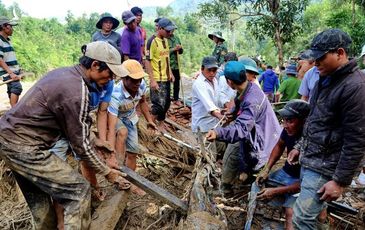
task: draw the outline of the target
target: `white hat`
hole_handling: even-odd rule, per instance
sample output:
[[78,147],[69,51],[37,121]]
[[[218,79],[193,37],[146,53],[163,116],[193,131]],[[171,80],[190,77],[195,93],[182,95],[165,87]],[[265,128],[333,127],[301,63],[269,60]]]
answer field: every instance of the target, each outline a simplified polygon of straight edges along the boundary
[[102,41],[97,41],[87,44],[86,46],[84,55],[90,58],[100,61],[105,62],[110,69],[116,76],[121,77],[127,76],[130,73],[122,66],[121,61],[121,56],[118,50],[110,44],[108,42]]

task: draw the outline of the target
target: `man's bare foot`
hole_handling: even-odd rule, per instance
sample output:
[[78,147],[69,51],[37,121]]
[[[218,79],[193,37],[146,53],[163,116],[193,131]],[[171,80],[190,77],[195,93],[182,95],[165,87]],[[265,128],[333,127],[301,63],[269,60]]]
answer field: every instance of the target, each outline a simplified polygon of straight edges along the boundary
[[142,196],[146,195],[146,192],[140,188],[135,185],[132,184],[130,190],[131,192],[137,195]]

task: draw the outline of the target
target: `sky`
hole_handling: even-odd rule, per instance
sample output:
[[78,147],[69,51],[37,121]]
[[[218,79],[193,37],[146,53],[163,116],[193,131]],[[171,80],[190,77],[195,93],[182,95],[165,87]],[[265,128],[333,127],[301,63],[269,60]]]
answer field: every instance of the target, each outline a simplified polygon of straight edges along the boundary
[[76,17],[80,16],[84,13],[89,14],[95,12],[100,14],[104,12],[109,12],[115,17],[119,18],[122,12],[129,9],[134,6],[144,7],[147,6],[158,6],[165,7],[174,0],[1,0],[2,3],[7,7],[11,6],[14,2],[18,3],[21,10],[29,15],[29,16],[37,18],[50,18],[54,17],[62,21],[65,17],[67,15],[67,11],[70,10]]

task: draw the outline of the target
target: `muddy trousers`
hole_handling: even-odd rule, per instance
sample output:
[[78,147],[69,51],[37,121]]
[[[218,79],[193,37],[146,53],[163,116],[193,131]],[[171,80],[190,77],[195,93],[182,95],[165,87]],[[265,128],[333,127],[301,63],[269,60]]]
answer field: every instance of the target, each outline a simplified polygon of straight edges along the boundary
[[64,208],[64,224],[65,229],[88,229],[90,224],[90,206],[91,200],[90,185],[81,175],[65,162],[53,154],[48,151],[28,152],[17,152],[0,144],[0,157],[13,172],[23,194],[32,213],[35,224],[35,229],[56,229],[57,222],[52,202],[54,200],[61,204]]

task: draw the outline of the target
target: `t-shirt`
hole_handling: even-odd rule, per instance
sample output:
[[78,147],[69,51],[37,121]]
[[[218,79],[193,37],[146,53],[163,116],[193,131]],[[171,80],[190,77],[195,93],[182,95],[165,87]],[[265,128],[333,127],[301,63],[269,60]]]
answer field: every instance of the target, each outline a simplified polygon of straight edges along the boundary
[[[7,64],[11,71],[17,73],[20,69],[16,58],[14,49],[10,41],[10,39],[7,39],[0,35],[0,58],[2,58],[6,64]],[[0,75],[6,74],[7,73],[4,69],[0,67]]]
[[164,82],[168,81],[169,71],[169,47],[167,39],[164,38],[162,39],[154,35],[152,36],[151,36],[146,45],[146,59],[151,62],[152,69],[153,75],[155,80],[159,82]]
[[94,91],[90,91],[89,96],[89,105],[90,111],[97,109],[98,109],[100,103],[105,102],[109,103],[111,101],[111,97],[113,90],[114,84],[114,80],[107,82],[109,83],[100,88],[95,84],[97,83],[92,83],[93,88],[95,89]]
[[183,53],[183,49],[181,49],[178,51],[173,51],[173,48],[177,47],[175,46],[177,45],[181,45],[181,41],[175,34],[168,39],[170,51],[170,67],[175,70],[179,69],[178,56],[177,52],[179,52],[179,54],[181,54]]
[[281,101],[289,101],[293,99],[299,99],[300,97],[298,90],[300,86],[301,82],[298,78],[290,76],[289,76],[287,80],[283,81],[283,82],[280,86],[278,91],[282,94]]
[[129,93],[125,88],[123,84],[123,81],[121,81],[115,86],[112,94],[111,101],[108,108],[108,112],[109,112],[120,119],[121,119],[125,118],[130,120],[133,124],[136,124],[138,120],[138,116],[136,112],[136,107],[138,104],[143,95],[145,95],[147,90],[146,84],[144,80],[143,79],[137,93],[133,98]]
[[299,89],[298,92],[300,94],[303,96],[305,96],[309,97],[309,101],[313,94],[313,89],[315,85],[319,79],[319,72],[316,66],[313,67],[305,73],[304,78],[303,78]]
[[142,58],[141,47],[143,43],[143,41],[141,37],[141,32],[139,27],[138,26],[134,32],[130,30],[126,27],[123,31],[121,38],[121,41],[120,46],[123,54],[128,56],[131,59],[137,60],[141,63],[142,62]]
[[98,31],[94,33],[92,37],[92,41],[103,41],[108,42],[120,51],[120,47],[121,37],[117,32],[113,31],[108,35],[104,35],[100,32],[102,31]]
[[[286,130],[284,128],[279,139],[281,139],[284,141],[287,152],[288,154],[294,147],[294,146],[301,136],[289,136]],[[289,175],[293,177],[299,178],[300,174],[300,165],[298,164],[294,165],[290,165],[287,161],[285,161],[285,165],[283,166],[283,170]]]

